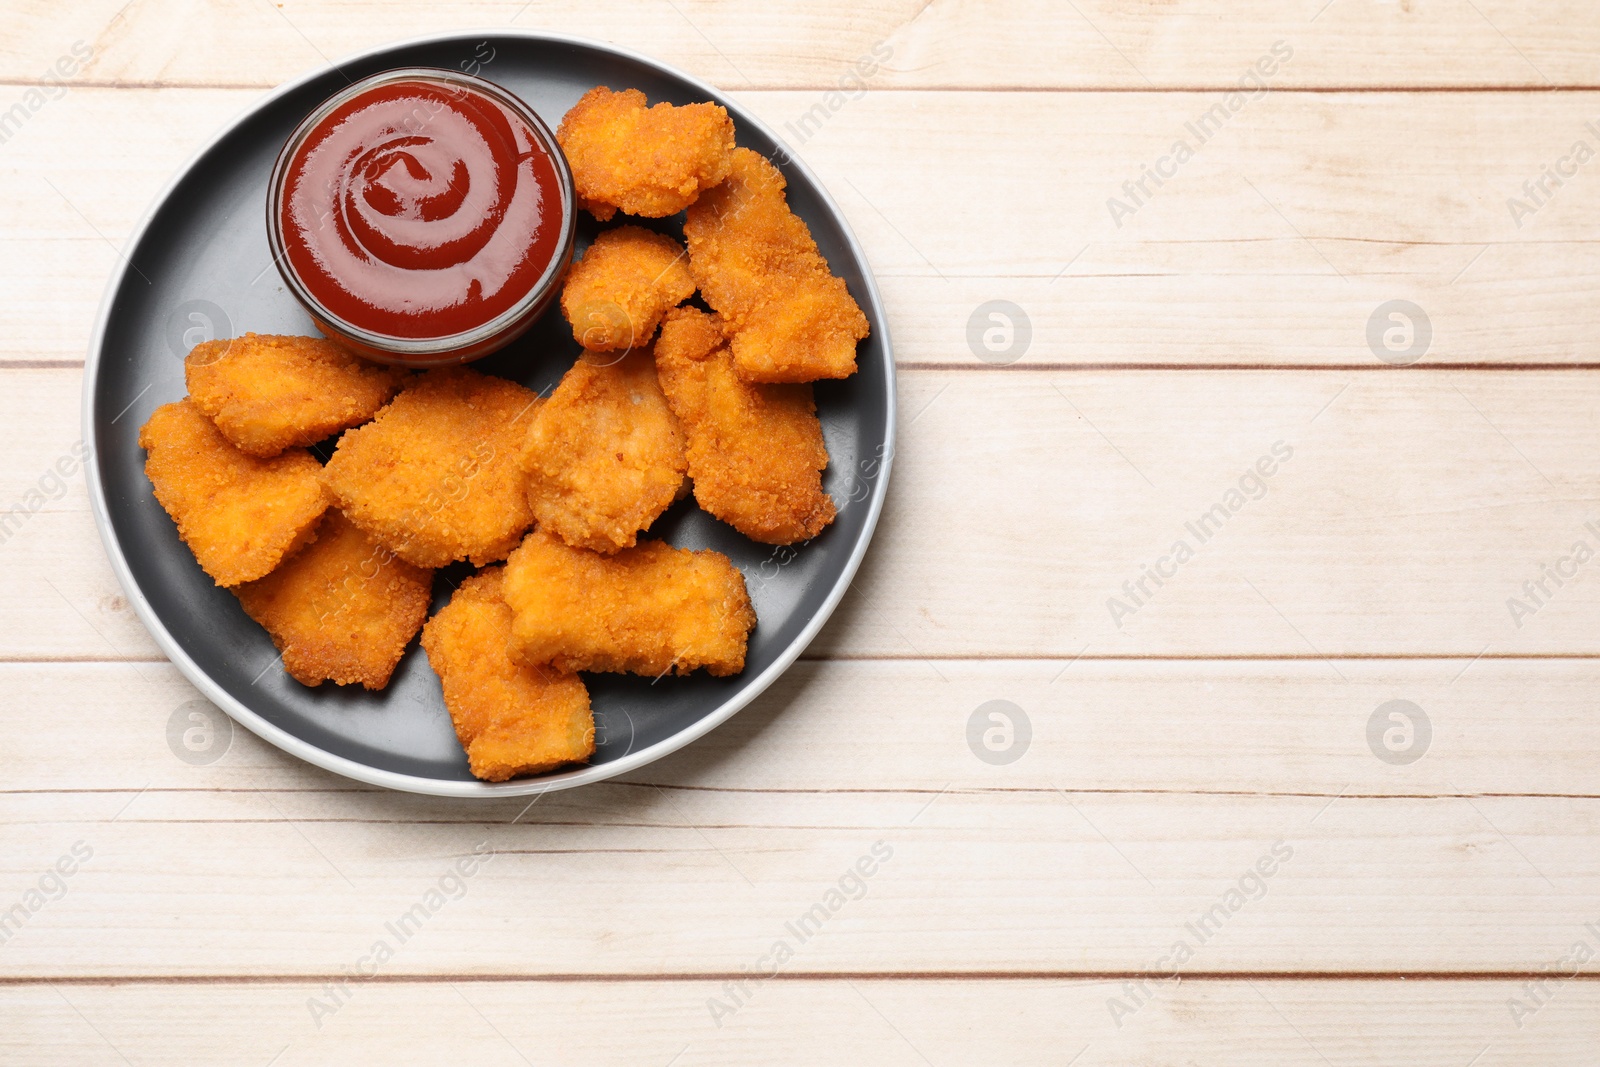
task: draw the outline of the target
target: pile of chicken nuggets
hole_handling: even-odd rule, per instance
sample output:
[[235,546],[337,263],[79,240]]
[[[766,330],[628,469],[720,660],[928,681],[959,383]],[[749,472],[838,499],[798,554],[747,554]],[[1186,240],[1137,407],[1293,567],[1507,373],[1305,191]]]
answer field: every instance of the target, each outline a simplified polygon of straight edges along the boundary
[[[741,573],[723,553],[682,549],[644,536],[665,509],[692,491],[699,507],[756,542],[783,546],[812,539],[834,520],[837,508],[820,483],[828,459],[810,383],[850,376],[868,321],[786,202],[784,177],[763,156],[738,146],[727,111],[711,103],[649,106],[642,92],[595,87],[567,114],[558,132],[582,208],[605,224],[619,214],[659,220],[684,213],[683,239],[623,220],[599,233],[566,277],[560,306],[583,352],[547,398],[511,381],[460,367],[416,373],[369,363],[329,339],[257,335],[200,344],[185,359],[187,398],[158,408],[139,433],[153,490],[202,568],[268,632],[296,682],[384,688],[418,632],[474,776],[494,782],[588,760],[594,749],[594,721],[582,672],[739,674],[756,617]],[[435,570],[463,560],[478,568],[429,619]],[[326,464],[309,447],[338,436]]]

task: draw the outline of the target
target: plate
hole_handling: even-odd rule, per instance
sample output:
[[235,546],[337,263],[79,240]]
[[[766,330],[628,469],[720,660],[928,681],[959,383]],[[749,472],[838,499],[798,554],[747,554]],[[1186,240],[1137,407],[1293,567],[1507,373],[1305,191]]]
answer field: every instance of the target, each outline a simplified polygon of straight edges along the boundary
[[[865,553],[884,501],[893,451],[895,382],[886,318],[866,258],[837,207],[811,172],[753,115],[706,84],[646,57],[599,42],[548,34],[489,31],[425,37],[368,51],[279,88],[231,124],[181,170],[137,228],[103,301],[86,362],[84,412],[90,493],[98,527],[126,595],[164,652],[205,697],[262,738],[317,766],[374,785],[433,795],[482,797],[526,795],[598,781],[642,766],[683,746],[732,716],[770,685],[811,641],[840,600]],[[775,548],[754,543],[684,500],[660,517],[649,533],[682,547],[719,549],[744,572],[759,620],[739,677],[646,678],[586,673],[596,719],[596,751],[589,765],[539,777],[490,784],[473,779],[444,707],[439,682],[415,641],[382,692],[333,685],[305,688],[285,675],[268,635],[200,569],[153,495],[136,435],[154,408],[184,396],[183,354],[197,341],[246,333],[316,334],[309,318],[286,290],[268,253],[264,204],[273,158],[297,123],[322,100],[352,80],[404,65],[446,67],[488,78],[521,97],[554,127],[583,93],[597,84],[640,89],[653,102],[717,101],[735,121],[739,143],[775,160],[789,181],[789,201],[868,317],[872,335],[858,348],[859,373],[844,381],[816,383],[816,400],[830,459],[823,485],[840,506],[837,521],[806,545]],[[557,308],[510,348],[472,365],[548,393],[579,353]],[[435,577],[435,611],[446,599],[448,580],[471,572],[460,565]],[[580,211],[580,251],[600,227]],[[666,232],[676,232],[682,218],[657,221]]]

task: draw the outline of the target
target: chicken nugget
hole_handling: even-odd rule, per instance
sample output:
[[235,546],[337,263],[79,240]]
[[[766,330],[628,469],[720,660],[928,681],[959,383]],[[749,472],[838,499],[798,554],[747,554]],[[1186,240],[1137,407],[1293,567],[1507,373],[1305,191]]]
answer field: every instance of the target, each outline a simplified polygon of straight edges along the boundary
[[559,670],[630,672],[656,678],[670,670],[682,675],[702,666],[718,677],[743,670],[749,631],[756,621],[741,572],[721,552],[680,550],[660,541],[646,541],[608,557],[570,546],[544,531],[534,531],[511,555],[505,567],[504,595],[514,614],[510,651],[513,658],[526,665],[550,665]]
[[336,510],[329,511],[314,541],[267,576],[234,589],[246,613],[266,629],[282,655],[285,670],[299,683],[313,687],[329,680],[341,685],[359,683],[369,690],[383,690],[412,638],[423,625],[430,599],[431,572],[402,561],[386,548],[371,540]]
[[594,722],[586,686],[576,674],[516,664],[508,654],[513,614],[502,597],[503,567],[491,567],[466,580],[453,594],[448,605],[430,619],[423,630],[422,645],[441,682],[445,702],[474,776],[487,781],[505,781],[517,775],[541,773],[571,762],[585,762],[594,751]]
[[433,568],[465,558],[480,566],[505,558],[532,522],[519,455],[536,394],[515,383],[462,368],[434,370],[413,379],[371,423],[345,432],[323,472],[324,482],[340,508],[355,525],[411,563]]
[[296,448],[268,460],[246,455],[228,441],[194,403],[186,399],[159,407],[141,429],[138,444],[147,451],[145,470],[158,500],[176,524],[180,535],[206,573],[220,586],[229,587],[267,575],[289,554],[312,538],[328,501],[319,479],[320,465],[309,452]]
[[684,227],[691,272],[706,302],[723,317],[738,374],[750,381],[791,383],[848,377],[856,371],[856,345],[869,334],[869,323],[842,280],[832,274],[805,224],[787,206],[784,177],[768,160],[748,149],[736,149],[729,179],[700,197],[689,209]]
[[713,103],[697,103],[674,107],[664,102],[648,108],[646,95],[635,88],[616,92],[599,85],[584,95],[562,120],[556,137],[569,163],[580,205],[601,221],[608,221],[617,210],[645,217],[668,217],[686,208],[704,190],[716,185],[728,175],[730,154],[735,147],[734,126],[725,109]]
[[696,291],[683,247],[670,237],[635,226],[624,226],[602,232],[572,267],[562,293],[561,306],[579,344],[591,351],[622,350],[647,344],[653,336],[664,312],[688,299]]
[[836,504],[821,488],[821,472],[829,463],[810,384],[761,384],[746,382],[737,373],[715,318],[691,307],[670,311],[655,347],[656,367],[669,404],[682,423],[688,443],[688,468],[696,499],[703,509],[759,543],[789,544],[814,537],[836,517]]
[[252,456],[271,457],[290,447],[313,444],[334,433],[369,420],[398,390],[404,371],[365,362],[338,343],[324,338],[247,334],[240,339],[208,341],[194,347],[184,362],[189,396],[236,447]]
[[635,544],[640,531],[648,528],[673,501],[684,481],[687,464],[683,434],[661,388],[649,348],[635,349],[606,366],[580,358],[533,416],[521,459],[528,473],[528,503],[539,525],[571,544],[607,554]]

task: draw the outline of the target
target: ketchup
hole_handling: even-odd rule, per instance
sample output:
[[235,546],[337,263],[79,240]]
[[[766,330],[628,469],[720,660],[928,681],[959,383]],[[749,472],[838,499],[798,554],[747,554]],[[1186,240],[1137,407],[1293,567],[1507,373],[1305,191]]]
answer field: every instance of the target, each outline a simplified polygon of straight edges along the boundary
[[339,105],[311,129],[287,163],[279,218],[285,255],[304,287],[328,312],[361,331],[405,339],[447,338],[482,326],[515,307],[531,291],[561,250],[563,209],[556,162],[523,118],[492,97],[464,86],[418,79],[378,84]]

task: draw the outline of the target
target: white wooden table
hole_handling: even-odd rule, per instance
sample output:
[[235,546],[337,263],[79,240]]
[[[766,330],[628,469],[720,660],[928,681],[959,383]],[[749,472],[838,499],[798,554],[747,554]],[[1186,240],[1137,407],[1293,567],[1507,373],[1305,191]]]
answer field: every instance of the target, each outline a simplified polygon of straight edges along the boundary
[[[1600,1041],[1600,720],[1600,563],[1569,558],[1577,541],[1600,550],[1600,212],[1600,121],[1600,8],[1587,0],[1082,0],[821,2],[792,13],[758,1],[357,3],[347,0],[8,0],[0,30],[0,508],[23,512],[0,523],[0,769],[0,1061],[10,1064],[638,1063],[645,1064],[1593,1064]],[[273,85],[344,54],[425,31],[507,25],[592,35],[646,51],[720,85],[780,130],[838,198],[869,253],[889,305],[900,363],[901,437],[889,506],[855,590],[808,654],[771,693],[701,742],[626,779],[525,803],[467,804],[375,791],[309,768],[236,729],[219,759],[191,764],[168,743],[169,721],[196,694],[162,658],[114,583],[72,457],[84,352],[103,284],[136,217],[191,150]],[[1032,737],[969,746],[969,722],[994,700]],[[1020,307],[1032,332],[983,336],[989,300]],[[76,48],[90,58],[60,86],[41,77]],[[496,853],[464,880],[447,877],[475,848]],[[1248,70],[1273,92],[1228,98]],[[856,88],[851,68],[876,50],[882,66]],[[420,902],[403,940],[389,928]]]

